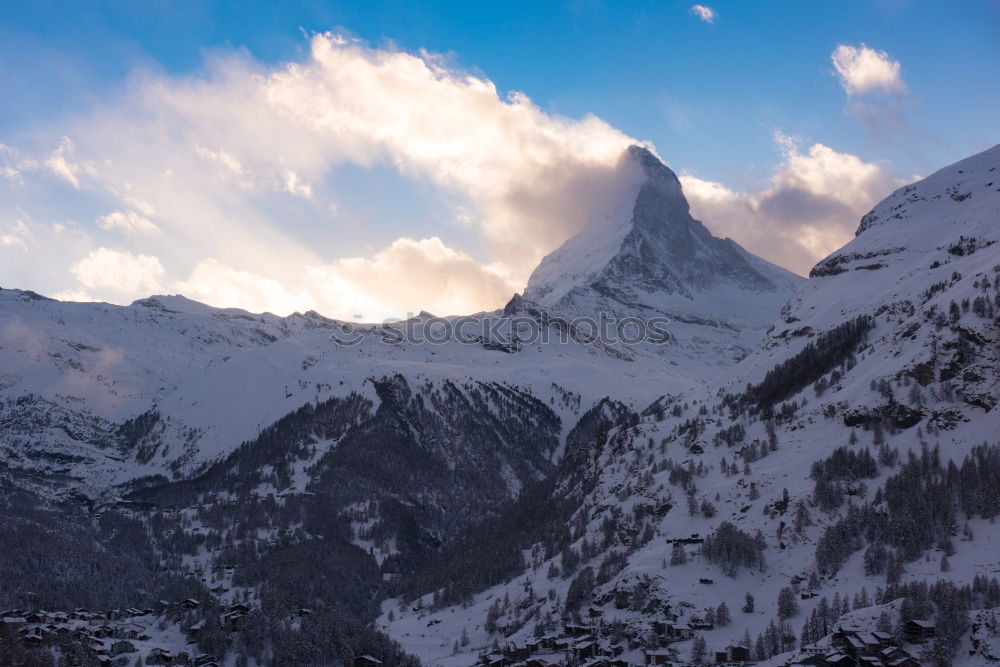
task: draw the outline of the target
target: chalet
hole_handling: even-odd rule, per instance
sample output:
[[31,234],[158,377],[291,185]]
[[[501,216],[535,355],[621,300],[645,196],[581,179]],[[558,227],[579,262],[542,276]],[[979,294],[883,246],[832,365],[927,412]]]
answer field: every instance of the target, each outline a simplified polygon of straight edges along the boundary
[[726,647],[725,651],[716,651],[716,661],[720,663],[741,663],[750,661],[750,652],[748,648],[741,645],[731,645]]
[[905,653],[884,664],[888,667],[921,667],[921,663],[909,655]]
[[826,667],[828,664],[825,657],[822,653],[815,653],[803,655],[797,658],[793,665],[804,667]]
[[526,661],[526,667],[557,667],[563,665],[564,660],[561,654],[548,654],[546,655],[541,655],[533,656]]
[[379,667],[383,662],[370,655],[365,654],[365,655],[355,657],[354,662],[354,667]]
[[201,631],[205,626],[206,621],[202,619],[188,627],[186,631],[189,636],[193,639],[197,639]]
[[671,651],[661,650],[648,650],[644,652],[645,659],[644,663],[647,667],[657,665],[671,665]]
[[45,622],[45,616],[37,612],[32,612],[25,615],[25,622],[32,624],[39,624]]
[[135,653],[137,650],[134,644],[127,640],[119,640],[111,644],[110,651],[110,655],[117,655],[125,653]]
[[504,653],[516,661],[524,661],[530,656],[531,652],[527,645],[514,645],[505,647]]
[[566,623],[568,624],[564,624],[564,633],[576,637],[580,637],[591,633],[592,629],[590,625],[572,624]]
[[603,610],[593,607],[589,607],[588,612],[589,616],[593,618],[600,618],[603,614]]
[[118,638],[135,640],[140,639],[145,633],[145,627],[141,625],[133,623],[127,623],[116,628],[114,633]]
[[853,658],[843,653],[838,652],[825,656],[825,665],[828,667],[856,667],[857,663]]
[[299,608],[298,612],[300,616],[306,616],[311,615],[315,613],[313,609],[307,608]]
[[202,654],[195,657],[193,663],[194,667],[202,667],[211,663],[215,663],[215,657],[210,654]]
[[800,593],[800,599],[807,600],[812,598],[817,597],[818,593],[809,591]]
[[221,620],[223,625],[228,631],[238,631],[245,625],[246,614],[238,611],[233,612],[230,612],[224,615]]
[[669,641],[681,641],[692,638],[694,634],[692,628],[687,624],[677,624],[669,623],[664,625],[664,631],[661,635]]
[[903,630],[903,636],[905,641],[912,643],[921,643],[935,636],[935,626],[932,622],[925,620],[912,620],[905,623]]
[[554,640],[553,648],[557,651],[565,651],[569,650],[571,646],[575,643],[574,639],[570,637],[561,637]]
[[153,664],[168,665],[172,663],[174,657],[172,652],[168,650],[160,648],[153,648],[146,657],[145,664]]
[[595,642],[591,640],[587,640],[585,641],[580,641],[574,644],[571,649],[573,657],[578,661],[582,661],[590,659],[596,656],[597,652],[597,646]]
[[704,620],[700,618],[695,617],[691,618],[688,625],[693,630],[714,630],[714,623],[709,623]]
[[610,664],[607,658],[603,656],[599,656],[593,658],[588,661],[583,663],[580,667],[610,667]]
[[511,664],[510,660],[501,654],[492,653],[487,655],[482,659],[483,663],[489,667],[506,667]]
[[710,585],[714,584],[714,580],[707,578],[699,578],[699,583],[706,585]]
[[238,603],[230,606],[229,608],[229,612],[239,612],[244,614],[249,613],[250,609],[247,605]]

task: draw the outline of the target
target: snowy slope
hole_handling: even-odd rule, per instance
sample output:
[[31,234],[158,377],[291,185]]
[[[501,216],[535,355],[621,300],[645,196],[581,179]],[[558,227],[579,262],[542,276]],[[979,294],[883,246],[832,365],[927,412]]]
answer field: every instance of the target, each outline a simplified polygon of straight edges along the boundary
[[[273,422],[305,404],[357,392],[376,402],[370,381],[394,374],[438,386],[449,380],[472,380],[516,386],[554,408],[560,417],[564,436],[583,412],[607,395],[638,408],[662,394],[690,390],[747,355],[800,279],[747,253],[730,241],[713,238],[688,212],[677,178],[649,152],[634,147],[625,153],[606,209],[595,211],[591,225],[541,264],[528,287],[526,300],[516,296],[505,310],[439,321],[436,326],[464,326],[465,339],[436,343],[390,336],[377,327],[363,326],[354,334],[361,342],[345,346],[330,339],[346,326],[312,312],[284,317],[211,307],[177,296],[154,296],[123,307],[100,304],[62,303],[17,290],[0,290],[0,405],[9,422],[5,459],[14,471],[61,475],[71,487],[75,478],[91,495],[140,475],[184,476],[223,456]],[[667,316],[668,342],[626,342],[565,335],[579,319],[602,314],[613,318]],[[141,443],[133,442],[137,423],[148,427],[155,411],[157,421],[153,434],[143,433]],[[14,404],[28,397],[38,406],[29,420]],[[539,334],[511,344],[512,327]],[[400,331],[431,319],[427,314],[397,326]]]
[[[862,219],[855,239],[819,263],[770,329],[761,349],[703,388],[665,398],[631,424],[624,423],[597,442],[576,467],[564,467],[552,503],[561,498],[577,499],[569,546],[584,557],[580,565],[597,571],[613,550],[626,557],[607,582],[598,581],[581,608],[597,610],[605,650],[616,642],[630,661],[642,663],[641,646],[656,646],[651,623],[664,620],[666,605],[685,623],[725,601],[734,619],[731,625],[701,632],[711,651],[763,632],[776,619],[778,590],[818,574],[817,597],[797,600],[801,609],[788,621],[795,636],[822,598],[870,596],[886,584],[885,574],[866,576],[859,549],[833,574],[819,571],[815,549],[825,530],[843,517],[847,506],[872,502],[879,487],[899,470],[899,464],[884,465],[835,511],[818,508],[810,468],[838,447],[897,450],[900,462],[921,449],[938,447],[943,461],[961,462],[975,445],[998,443],[1000,383],[1000,157],[1000,145],[948,167],[889,196]],[[419,608],[388,600],[380,626],[429,664],[462,665],[495,644],[523,645],[534,636],[560,630],[570,585],[577,577],[558,574],[563,556],[537,548],[526,551],[522,573],[476,595],[462,606],[429,609],[430,595]],[[816,341],[857,316],[870,316],[871,328],[853,349],[815,377],[804,363],[795,372],[806,380],[800,388],[787,382],[770,423],[743,392]],[[1000,539],[993,520],[963,516],[970,537],[955,536],[949,571],[941,572],[941,552],[906,564],[902,582],[948,580],[967,585],[977,575],[996,576],[1000,566],[993,538]],[[763,538],[765,567],[745,567],[729,578],[703,556],[699,541],[726,521]],[[685,546],[688,563],[671,566],[671,540],[700,536]],[[980,621],[976,637],[987,653],[997,636]],[[488,611],[496,603],[501,609],[496,624],[507,632],[490,633],[485,628]],[[981,656],[968,656],[969,638],[964,639],[957,664],[983,664]],[[607,638],[615,620],[625,625],[625,639]],[[746,592],[757,600],[753,613],[740,612]],[[672,645],[684,660],[691,653],[692,641]],[[470,642],[455,652],[454,640],[465,630]],[[793,656],[784,653],[769,664],[780,664]],[[884,607],[898,619],[898,605]],[[869,608],[868,624],[881,609]],[[796,522],[799,506],[807,517]]]

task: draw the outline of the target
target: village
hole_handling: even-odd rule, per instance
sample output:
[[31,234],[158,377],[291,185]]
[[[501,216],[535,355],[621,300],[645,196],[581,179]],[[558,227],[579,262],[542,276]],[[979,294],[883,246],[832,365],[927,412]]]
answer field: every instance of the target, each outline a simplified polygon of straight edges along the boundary
[[[893,634],[838,626],[828,639],[802,647],[791,659],[779,664],[783,667],[920,667],[923,663],[912,654],[919,652],[920,645],[935,637],[935,624],[922,620],[911,620],[904,624],[900,638]],[[566,623],[561,633],[552,634],[518,645],[508,645],[480,655],[477,665],[484,667],[638,667],[635,662],[622,657],[627,647],[602,637],[602,627],[595,625]],[[698,620],[688,623],[677,623],[675,617],[666,621],[655,621],[651,627],[663,648],[642,650],[642,667],[690,667],[694,665],[714,665],[720,667],[742,667],[757,663],[750,648],[736,643],[720,650],[708,651],[697,661],[687,660],[691,650],[676,650],[669,645],[695,638],[698,630],[711,630],[712,626]]]
[[[193,644],[206,624],[204,620],[192,624],[180,631],[163,630],[163,615],[171,611],[196,611],[202,603],[192,598],[173,602],[160,600],[156,605],[157,609],[114,609],[106,612],[80,608],[70,611],[27,611],[16,609],[0,612],[0,639],[18,640],[26,647],[48,647],[57,649],[69,643],[81,644],[93,654],[99,665],[132,665],[137,661],[149,665],[177,665],[185,667],[218,667],[216,656],[198,653],[192,645],[189,651],[166,647]],[[250,608],[242,604],[233,604],[226,608],[220,619],[223,631],[235,631],[240,629]]]

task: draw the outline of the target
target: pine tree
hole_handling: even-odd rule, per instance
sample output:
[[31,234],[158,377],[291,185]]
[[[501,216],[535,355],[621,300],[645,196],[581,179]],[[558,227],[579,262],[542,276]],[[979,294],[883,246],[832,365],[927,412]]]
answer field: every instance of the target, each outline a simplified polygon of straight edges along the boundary
[[728,626],[731,622],[731,615],[725,600],[719,604],[715,614],[717,624],[722,627]]
[[701,634],[695,637],[692,647],[691,656],[691,662],[696,665],[704,665],[707,652],[707,644],[705,639]]

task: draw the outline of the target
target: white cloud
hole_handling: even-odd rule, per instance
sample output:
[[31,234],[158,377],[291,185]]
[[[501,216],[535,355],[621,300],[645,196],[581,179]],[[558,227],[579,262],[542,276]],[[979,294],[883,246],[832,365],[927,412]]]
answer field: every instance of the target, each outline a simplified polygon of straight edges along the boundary
[[373,256],[343,259],[328,265],[310,268],[308,277],[320,287],[330,285],[334,293],[351,295],[353,302],[348,309],[354,314],[378,313],[378,306],[399,317],[424,310],[441,315],[462,314],[501,307],[519,286],[508,281],[499,267],[482,265],[468,254],[448,247],[437,237],[418,240],[403,237]]
[[28,250],[27,240],[30,236],[29,228],[23,220],[17,220],[12,226],[11,224],[4,233],[0,233],[0,246],[7,247],[17,247],[24,251]]
[[297,174],[294,171],[288,170],[285,176],[285,191],[290,194],[308,199],[312,197],[313,193],[312,186],[307,183],[301,181]]
[[892,59],[886,52],[873,49],[863,44],[857,47],[841,44],[831,53],[831,60],[838,74],[842,86],[849,97],[875,91],[889,94],[905,92],[905,87],[900,73],[901,67],[899,62]]
[[340,259],[328,264],[305,266],[290,280],[280,280],[261,273],[237,269],[214,259],[206,259],[197,264],[188,278],[175,284],[172,288],[194,299],[214,305],[284,313],[314,309],[326,315],[350,320],[359,317],[367,321],[379,321],[387,316],[400,317],[423,310],[441,314],[463,314],[502,306],[516,289],[496,268],[483,265],[467,254],[448,247],[437,237],[418,240],[403,237],[371,256]]
[[131,299],[143,297],[161,290],[166,271],[157,257],[101,247],[93,251],[70,267],[70,271],[82,286],[96,293],[99,298],[104,298],[105,293],[121,299],[126,298]]
[[71,155],[74,150],[74,143],[67,137],[63,137],[58,147],[50,155],[45,161],[44,164],[53,174],[69,183],[76,189],[80,189],[80,183],[77,175],[80,171],[80,167],[67,159],[67,155]]
[[161,233],[158,227],[149,219],[133,210],[116,211],[100,217],[96,221],[99,227],[105,230],[120,230],[129,234],[136,234],[157,235]]
[[818,142],[802,153],[797,140],[776,132],[775,140],[783,159],[767,183],[746,192],[737,192],[720,183],[702,179],[690,174],[680,175],[684,191],[691,204],[693,214],[700,219],[716,234],[732,237],[753,253],[805,275],[814,263],[851,239],[861,216],[903,182],[878,164],[865,162],[855,155],[839,152]]
[[247,271],[228,266],[212,257],[198,262],[187,279],[176,284],[175,290],[192,299],[220,307],[234,307],[257,312],[266,311],[282,314],[311,309],[314,305],[309,293],[292,291],[280,281]]
[[[364,306],[372,315],[420,308],[446,310],[463,303],[473,310],[495,303],[497,284],[490,276],[502,275],[512,290],[520,288],[538,260],[583,226],[593,202],[598,201],[622,150],[634,140],[595,117],[565,118],[545,112],[521,93],[501,94],[490,80],[449,66],[440,55],[371,48],[360,42],[330,34],[315,35],[304,61],[269,68],[242,53],[213,56],[199,75],[181,77],[155,72],[136,72],[126,89],[89,113],[84,111],[35,142],[43,146],[64,138],[39,164],[91,197],[106,199],[98,226],[132,232],[150,230],[145,221],[163,230],[154,253],[172,267],[189,266],[213,257],[197,276],[162,275],[161,284],[187,283],[210,295],[209,281],[219,280],[217,294],[251,309],[271,308],[276,301],[305,307],[300,297],[314,299],[312,307],[351,299],[346,292],[325,298],[294,279],[302,266],[349,267],[338,263],[370,240],[409,236],[404,221],[395,229],[359,228],[365,219],[349,208],[337,187],[337,170],[345,166],[390,168],[437,191],[442,205],[440,234],[460,235],[463,244],[474,243],[485,258],[475,279],[480,299],[450,283],[448,299],[406,290],[412,301],[404,304],[386,291]],[[217,267],[266,275],[285,291],[258,290]],[[150,250],[140,233],[132,233],[121,248],[139,257]],[[475,258],[432,260],[431,247],[423,247],[426,266],[471,265]],[[288,193],[299,198],[294,220],[286,216]],[[94,295],[111,300],[122,298],[110,290]],[[236,296],[235,289],[246,289],[252,300]],[[385,197],[384,192],[370,191],[368,198]],[[392,245],[394,256],[401,257],[404,249]],[[442,236],[442,248],[455,243]]]
[[704,5],[696,4],[690,8],[690,12],[706,23],[714,23],[715,18],[717,17],[717,13],[712,9]]

